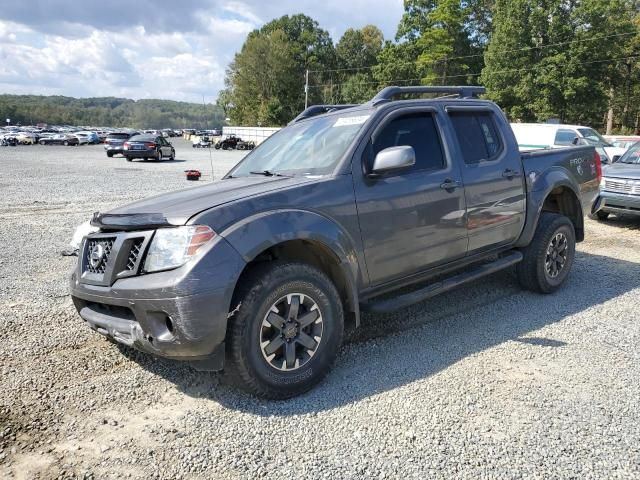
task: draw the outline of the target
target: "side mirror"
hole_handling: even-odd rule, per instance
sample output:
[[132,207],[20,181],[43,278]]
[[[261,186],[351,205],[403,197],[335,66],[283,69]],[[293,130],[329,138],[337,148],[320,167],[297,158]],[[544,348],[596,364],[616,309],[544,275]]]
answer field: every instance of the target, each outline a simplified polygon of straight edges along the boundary
[[618,161],[621,157],[621,155],[614,155],[611,161],[611,163],[614,163]]
[[572,144],[577,146],[580,145],[585,145],[585,141],[581,138],[576,136],[573,140],[572,143]]
[[406,168],[413,166],[416,162],[415,150],[410,146],[397,146],[385,149],[379,152],[376,156],[369,176],[374,178],[388,172]]

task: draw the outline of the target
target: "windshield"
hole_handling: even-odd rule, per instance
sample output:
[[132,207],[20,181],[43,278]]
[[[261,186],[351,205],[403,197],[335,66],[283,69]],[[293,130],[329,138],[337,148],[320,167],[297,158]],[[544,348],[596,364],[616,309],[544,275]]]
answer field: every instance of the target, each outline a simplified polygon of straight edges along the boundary
[[613,146],[606,140],[596,131],[592,129],[588,128],[582,128],[578,130],[579,132],[589,144],[593,145],[611,147],[609,146]]
[[640,164],[640,142],[637,142],[631,147],[625,153],[616,163],[632,164]]
[[371,114],[369,110],[320,117],[294,124],[284,128],[270,137],[261,144],[228,174],[234,177],[251,175],[252,173],[269,172],[273,174],[304,175],[323,175],[331,173],[364,124]]

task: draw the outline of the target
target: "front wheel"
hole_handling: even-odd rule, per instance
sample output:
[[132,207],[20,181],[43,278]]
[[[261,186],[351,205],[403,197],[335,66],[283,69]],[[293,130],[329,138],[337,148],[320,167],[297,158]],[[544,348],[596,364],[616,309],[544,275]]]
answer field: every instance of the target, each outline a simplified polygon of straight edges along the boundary
[[236,295],[233,304],[240,306],[230,319],[227,340],[227,363],[229,373],[242,388],[255,395],[273,399],[284,399],[299,395],[309,390],[323,379],[331,368],[342,342],[344,326],[344,315],[340,296],[330,279],[320,270],[306,264],[290,263],[259,267],[242,281],[241,291]]
[[161,150],[158,150],[156,156],[156,160],[158,161],[162,161],[163,159],[163,154]]
[[519,281],[524,288],[541,293],[552,293],[559,289],[565,281],[571,269],[575,255],[575,230],[573,224],[567,217],[554,213],[542,212],[534,237],[530,245],[523,249],[524,259],[517,265],[516,269]]

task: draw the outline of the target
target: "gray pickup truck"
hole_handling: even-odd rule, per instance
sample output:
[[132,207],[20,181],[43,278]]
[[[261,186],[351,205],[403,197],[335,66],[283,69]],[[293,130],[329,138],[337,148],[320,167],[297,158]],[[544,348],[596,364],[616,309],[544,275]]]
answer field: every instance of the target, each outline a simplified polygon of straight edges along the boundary
[[[92,329],[118,342],[161,357],[191,362],[196,369],[216,371],[224,368],[238,384],[253,394],[270,398],[287,398],[309,390],[327,374],[341,346],[346,321],[360,324],[361,311],[389,313],[513,265],[524,288],[550,294],[564,283],[574,260],[575,244],[584,238],[583,213],[589,213],[600,182],[601,162],[593,147],[577,147],[521,154],[506,117],[494,103],[478,99],[482,87],[387,87],[366,104],[355,106],[333,105],[311,107],[245,157],[219,182],[149,198],[106,213],[95,213],[91,223],[100,230],[83,239],[77,267],[70,279],[71,296],[80,315]],[[409,98],[425,94],[445,94],[439,98]]]

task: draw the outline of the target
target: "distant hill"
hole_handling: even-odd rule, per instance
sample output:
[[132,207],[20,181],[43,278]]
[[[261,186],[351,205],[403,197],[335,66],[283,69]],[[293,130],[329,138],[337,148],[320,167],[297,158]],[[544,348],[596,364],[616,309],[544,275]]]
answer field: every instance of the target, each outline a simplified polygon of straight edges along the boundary
[[58,96],[17,95],[0,95],[0,125],[4,125],[5,118],[10,118],[12,124],[32,125],[42,123],[53,125],[84,125],[104,127],[159,128],[219,128],[225,119],[222,109],[212,104],[206,105],[165,100],[147,99],[134,101],[130,99],[110,97],[90,98],[77,98]]

